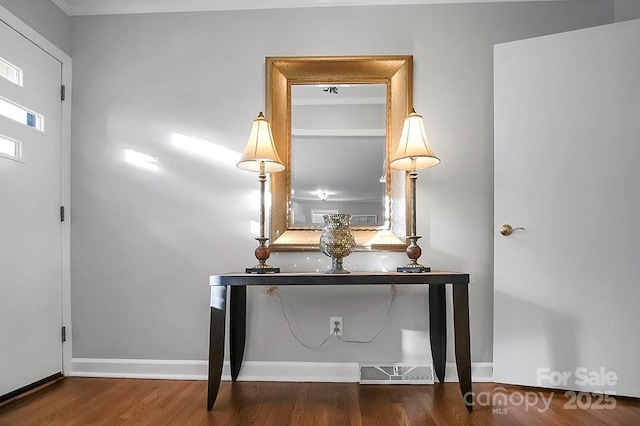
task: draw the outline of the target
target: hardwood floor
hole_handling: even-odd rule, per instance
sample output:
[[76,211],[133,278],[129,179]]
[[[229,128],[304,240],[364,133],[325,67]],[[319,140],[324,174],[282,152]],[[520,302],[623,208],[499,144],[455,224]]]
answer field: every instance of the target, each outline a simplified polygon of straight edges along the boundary
[[315,383],[223,382],[212,412],[206,411],[206,381],[194,381],[85,378],[67,378],[37,393],[0,407],[0,426],[59,425],[267,425],[281,426],[288,425],[382,425],[629,425],[640,425],[640,399],[620,398],[610,400],[588,394],[565,396],[563,391],[551,392],[539,389],[483,383],[474,383],[476,405],[472,413],[468,413],[462,402],[457,382],[431,386],[413,385],[360,385],[352,383]]

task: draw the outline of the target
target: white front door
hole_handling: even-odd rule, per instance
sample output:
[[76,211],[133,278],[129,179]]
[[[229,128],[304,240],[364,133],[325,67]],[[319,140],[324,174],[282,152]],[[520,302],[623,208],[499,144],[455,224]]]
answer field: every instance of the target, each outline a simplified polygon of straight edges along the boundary
[[[640,20],[503,44],[495,47],[495,279],[494,381],[499,382],[640,397],[640,342],[638,329],[640,316]],[[503,224],[526,228],[505,237],[498,231]],[[583,405],[591,395],[578,394]]]
[[4,395],[62,371],[62,295],[61,268],[62,262],[60,209],[61,199],[61,63],[0,20],[0,396]]

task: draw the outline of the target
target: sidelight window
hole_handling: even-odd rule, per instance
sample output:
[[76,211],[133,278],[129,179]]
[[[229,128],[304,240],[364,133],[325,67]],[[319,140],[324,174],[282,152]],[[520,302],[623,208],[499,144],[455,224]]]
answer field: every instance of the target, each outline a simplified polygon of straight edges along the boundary
[[21,160],[21,145],[20,141],[19,141],[0,135],[0,156],[16,160]]
[[21,69],[0,57],[0,78],[3,78],[17,85],[22,86],[22,76],[23,74]]
[[29,127],[44,132],[44,116],[21,106],[7,99],[0,97],[0,115],[25,125]]

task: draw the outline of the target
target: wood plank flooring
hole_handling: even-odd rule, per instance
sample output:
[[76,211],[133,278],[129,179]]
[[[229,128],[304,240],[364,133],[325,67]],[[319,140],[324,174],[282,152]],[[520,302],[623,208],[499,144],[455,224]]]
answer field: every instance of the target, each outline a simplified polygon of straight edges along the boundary
[[[258,425],[284,426],[289,425],[378,425],[382,426],[407,425],[614,425],[632,426],[640,425],[640,399],[618,398],[606,402],[601,396],[581,395],[573,401],[561,391],[550,392],[546,390],[488,383],[474,383],[476,406],[469,414],[463,404],[457,383],[436,384],[432,386],[412,385],[360,385],[352,383],[315,383],[223,382],[212,412],[206,411],[206,381],[196,381],[86,378],[67,378],[37,393],[0,407],[0,426],[61,425]],[[547,410],[542,398],[549,402]]]

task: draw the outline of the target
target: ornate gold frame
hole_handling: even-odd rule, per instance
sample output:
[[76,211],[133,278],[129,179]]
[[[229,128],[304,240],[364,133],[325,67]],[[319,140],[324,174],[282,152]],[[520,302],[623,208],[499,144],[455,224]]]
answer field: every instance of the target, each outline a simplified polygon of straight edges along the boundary
[[[387,85],[387,129],[386,158],[391,156],[400,137],[404,120],[412,108],[413,56],[360,56],[318,57],[266,57],[266,116],[270,120],[277,151],[287,168],[283,172],[271,174],[270,250],[274,252],[281,251],[311,251],[318,250],[321,228],[289,227],[290,204],[291,136],[291,86],[295,84],[319,84],[324,83],[347,84],[365,83]],[[387,162],[387,192],[389,207],[389,226],[384,228],[366,227],[354,228],[357,250],[402,251],[406,249],[406,236],[410,232],[407,217],[409,198],[407,194],[407,173],[390,169]]]

